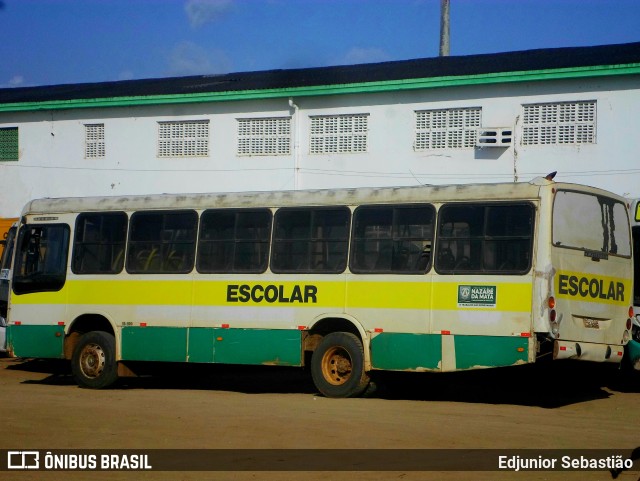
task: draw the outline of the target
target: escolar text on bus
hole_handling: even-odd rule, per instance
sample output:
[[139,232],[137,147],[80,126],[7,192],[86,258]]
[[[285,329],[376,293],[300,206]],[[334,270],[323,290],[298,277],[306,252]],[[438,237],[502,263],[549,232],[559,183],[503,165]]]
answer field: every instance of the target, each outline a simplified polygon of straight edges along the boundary
[[588,297],[596,299],[610,300],[624,302],[625,298],[625,288],[624,283],[617,281],[612,281],[596,278],[580,277],[573,275],[560,274],[559,279],[558,290],[560,294],[572,296]]
[[264,302],[269,303],[317,303],[317,287],[313,285],[300,285],[286,286],[281,284],[277,285],[273,284],[265,285],[257,284],[253,285],[243,284],[231,284],[227,286],[227,302],[238,302],[245,303],[249,302],[260,303]]

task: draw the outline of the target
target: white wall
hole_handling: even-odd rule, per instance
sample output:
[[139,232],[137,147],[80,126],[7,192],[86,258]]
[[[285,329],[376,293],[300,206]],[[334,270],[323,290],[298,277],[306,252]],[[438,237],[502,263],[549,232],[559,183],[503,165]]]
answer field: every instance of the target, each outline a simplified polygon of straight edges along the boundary
[[[203,192],[402,185],[509,181],[526,181],[535,176],[558,170],[557,180],[590,184],[627,195],[640,196],[640,163],[637,158],[640,148],[637,115],[640,110],[640,83],[637,77],[623,76],[572,80],[560,80],[382,93],[294,98],[298,111],[290,107],[288,99],[259,100],[141,107],[64,110],[0,114],[0,127],[19,126],[20,158],[19,162],[0,162],[0,217],[16,217],[27,200],[38,197],[138,194],[172,192]],[[483,127],[515,127],[516,143],[508,148],[460,149],[416,152],[413,148],[414,110],[481,106]],[[597,144],[557,146],[521,146],[518,140],[522,103],[597,100]],[[309,155],[309,115],[369,113],[368,153],[360,154]],[[236,118],[275,117],[294,115],[292,135],[299,132],[298,171],[294,152],[289,156],[240,157],[236,155]],[[157,157],[157,122],[164,120],[210,119],[210,156],[206,158],[184,158],[166,159]],[[105,123],[106,157],[102,159],[84,159],[84,126],[88,123]]]

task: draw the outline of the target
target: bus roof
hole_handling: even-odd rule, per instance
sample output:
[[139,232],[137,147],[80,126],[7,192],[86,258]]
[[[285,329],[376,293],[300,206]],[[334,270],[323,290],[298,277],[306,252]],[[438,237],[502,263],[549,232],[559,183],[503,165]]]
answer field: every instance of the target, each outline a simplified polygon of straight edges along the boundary
[[540,177],[529,182],[512,183],[436,185],[312,190],[247,192],[138,195],[122,196],[46,198],[32,200],[25,205],[21,215],[116,210],[125,211],[140,210],[230,208],[265,207],[281,207],[307,205],[344,205],[431,202],[482,200],[529,200],[538,198],[540,187],[554,184],[558,188],[566,188],[586,190],[624,200],[623,198],[600,189],[574,184],[555,183]]

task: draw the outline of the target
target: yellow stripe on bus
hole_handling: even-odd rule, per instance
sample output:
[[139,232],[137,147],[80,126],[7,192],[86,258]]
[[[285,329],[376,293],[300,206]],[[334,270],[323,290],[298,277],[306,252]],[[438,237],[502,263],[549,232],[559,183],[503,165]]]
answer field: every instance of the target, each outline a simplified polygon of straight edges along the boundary
[[[459,288],[465,282],[408,282],[362,281],[358,282],[332,281],[279,281],[269,280],[259,281],[125,280],[69,280],[61,291],[12,296],[13,304],[62,304],[109,305],[180,305],[240,307],[244,306],[277,307],[318,307],[339,309],[360,308],[385,308],[454,310],[459,307]],[[490,307],[498,311],[529,312],[532,304],[532,285],[528,283],[487,283],[468,283],[474,286],[489,286],[495,289],[495,303]]]

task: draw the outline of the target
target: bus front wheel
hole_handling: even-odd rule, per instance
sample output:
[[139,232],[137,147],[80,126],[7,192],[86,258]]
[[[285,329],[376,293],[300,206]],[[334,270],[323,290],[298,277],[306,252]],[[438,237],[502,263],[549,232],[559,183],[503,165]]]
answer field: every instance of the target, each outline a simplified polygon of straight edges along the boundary
[[113,335],[109,333],[101,331],[92,331],[83,335],[78,342],[74,350],[72,358],[72,372],[77,383],[82,387],[97,389],[106,388],[115,382],[118,378],[117,371],[117,365],[115,359],[115,339]]
[[341,398],[355,397],[361,395],[367,388],[370,382],[369,376],[364,368],[364,352],[362,343],[358,337],[351,333],[345,332],[334,332],[325,336],[314,351],[311,361],[311,374],[316,387],[325,397]]

